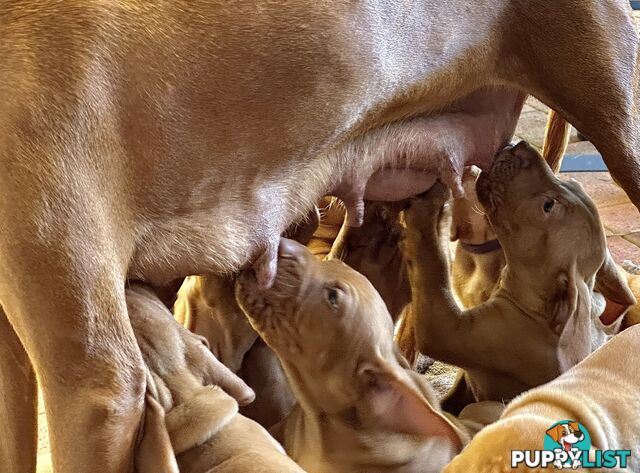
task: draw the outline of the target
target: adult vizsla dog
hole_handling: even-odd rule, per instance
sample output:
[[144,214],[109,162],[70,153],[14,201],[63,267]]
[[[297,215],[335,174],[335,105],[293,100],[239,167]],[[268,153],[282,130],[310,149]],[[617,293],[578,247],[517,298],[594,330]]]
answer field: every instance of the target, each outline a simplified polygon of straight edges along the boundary
[[443,185],[434,186],[423,198],[413,199],[410,208],[405,211],[408,237],[404,240],[412,290],[412,302],[416,320],[415,334],[420,351],[434,358],[463,367],[467,373],[467,381],[477,400],[508,400],[528,389],[549,381],[586,357],[619,327],[621,312],[611,313],[607,309],[607,300],[624,307],[634,304],[635,299],[608,252],[604,231],[595,206],[578,183],[558,180],[538,153],[525,142],[499,152],[491,168],[480,175],[476,186],[479,199],[503,247],[506,263],[498,287],[486,302],[467,310],[461,310],[452,296],[448,265],[441,246],[440,216],[446,197]]
[[[433,0],[351,2],[178,0],[166,3],[137,0],[66,2],[14,0],[0,4],[0,280],[0,301],[26,353],[15,357],[21,363],[2,371],[7,380],[31,375],[30,360],[42,381],[51,435],[54,467],[61,473],[85,471],[125,472],[132,466],[132,447],[141,420],[145,390],[144,367],[126,312],[124,289],[127,277],[161,283],[191,274],[228,273],[254,262],[263,287],[273,280],[279,236],[295,220],[304,216],[322,195],[334,194],[346,200],[353,224],[360,222],[362,198],[398,200],[427,190],[439,175],[457,189],[462,165],[484,162],[508,141],[525,92],[530,92],[558,111],[590,139],[602,153],[612,175],[640,206],[640,141],[637,37],[626,0],[550,1],[535,9],[528,0],[494,0],[441,2]],[[2,438],[11,438],[17,429],[28,429],[23,438],[34,438],[33,423],[11,413],[34,412],[32,398],[2,414]],[[12,471],[32,471],[34,446],[9,445],[6,467]]]
[[[366,278],[340,261],[334,260],[319,262],[304,246],[283,238],[280,243],[278,269],[274,284],[268,291],[260,291],[255,276],[247,271],[239,277],[236,289],[239,301],[256,330],[279,356],[299,404],[283,422],[272,430],[282,441],[288,454],[310,473],[390,472],[419,473],[439,472],[482,425],[477,416],[463,414],[464,422],[440,412],[437,400],[426,379],[409,369],[393,343],[393,325],[384,301]],[[503,409],[498,402],[474,407],[481,417],[496,415]]]
[[640,430],[640,419],[636,413],[640,388],[640,326],[634,326],[617,335],[582,362],[550,383],[528,392],[514,400],[508,405],[500,420],[482,431],[454,461],[443,470],[447,473],[493,473],[505,471],[533,471],[522,462],[518,463],[515,468],[511,468],[512,450],[541,450],[544,444],[543,440],[548,429],[560,421],[568,420],[580,423],[589,433],[593,450],[631,450],[626,468],[598,469],[582,469],[578,471],[640,471],[640,457],[638,453],[638,434]]

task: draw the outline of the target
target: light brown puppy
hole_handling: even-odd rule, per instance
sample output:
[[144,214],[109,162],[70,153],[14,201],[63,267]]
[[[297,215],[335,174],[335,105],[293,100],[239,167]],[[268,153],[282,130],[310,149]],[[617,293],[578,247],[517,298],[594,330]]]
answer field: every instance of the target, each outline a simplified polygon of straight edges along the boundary
[[[459,300],[465,308],[470,308],[487,301],[496,287],[505,263],[505,257],[496,235],[477,198],[475,184],[480,171],[476,166],[466,167],[463,176],[464,197],[454,198],[452,204],[451,241],[457,241],[456,249],[451,271],[453,288]],[[559,172],[570,134],[571,126],[556,112],[550,109],[546,126],[542,154],[555,175]]]
[[233,372],[239,375],[256,393],[256,401],[243,408],[242,413],[267,428],[279,421],[287,415],[295,403],[294,399],[276,355],[262,343],[237,303],[235,297],[235,278],[210,275],[187,277],[179,292],[174,308],[174,315],[177,321],[192,332],[202,336],[206,339],[214,355]]
[[478,197],[503,247],[507,263],[498,288],[487,302],[466,311],[459,308],[451,293],[448,264],[444,256],[439,233],[440,215],[447,196],[442,185],[435,187],[424,198],[414,199],[405,214],[407,222],[406,255],[409,262],[413,307],[416,317],[416,337],[420,351],[434,358],[460,366],[466,370],[470,387],[477,400],[507,400],[530,388],[551,380],[583,359],[603,342],[609,333],[617,331],[620,319],[607,320],[607,327],[599,319],[605,311],[605,298],[593,289],[598,274],[598,289],[607,299],[625,306],[635,303],[635,299],[615,266],[607,249],[604,231],[594,205],[578,184],[558,180],[537,152],[523,142],[499,153],[490,171],[482,173],[477,184]]
[[[144,365],[127,317],[124,290],[127,277],[160,284],[191,274],[229,274],[255,261],[262,286],[273,279],[279,237],[290,224],[306,214],[320,197],[334,193],[348,201],[356,224],[361,197],[397,200],[425,191],[439,174],[455,184],[463,165],[492,154],[508,140],[523,97],[519,90],[530,92],[560,112],[597,146],[614,177],[640,206],[640,128],[636,34],[626,1],[604,0],[549,2],[544,9],[532,8],[528,0],[480,0],[469,10],[467,1],[354,2],[186,0],[151,2],[136,0],[66,2],[0,1],[0,274],[0,302],[43,383],[55,468],[61,473],[98,470],[121,473],[131,468],[132,448],[143,412]],[[20,407],[0,416],[1,437],[9,436]],[[33,460],[15,453],[25,464],[12,465],[0,458],[9,470],[29,472]],[[29,373],[27,358],[20,357],[22,372]]]
[[[638,452],[638,434],[640,430],[640,421],[636,411],[640,386],[640,327],[635,326],[617,335],[586,359],[548,384],[527,392],[510,403],[499,421],[483,430],[454,461],[443,470],[447,473],[494,473],[510,471],[528,472],[533,470],[520,463],[517,468],[511,468],[511,450],[542,450],[544,433],[554,424],[562,420],[570,420],[578,422],[586,428],[590,435],[593,449],[602,450],[632,450],[627,469],[617,468],[601,471],[630,472],[640,471],[640,456]],[[572,471],[600,471],[600,469],[581,469]]]
[[405,265],[399,243],[404,234],[404,230],[400,222],[400,214],[405,204],[401,202],[395,202],[391,203],[368,201],[365,206],[363,222],[362,226],[356,228],[350,227],[345,222],[334,242],[329,257],[339,259],[366,277],[372,284],[384,301],[395,324],[404,309],[410,301],[411,294],[406,272]]
[[[367,279],[338,260],[318,261],[304,246],[284,238],[280,243],[278,269],[273,288],[261,292],[252,272],[242,273],[237,282],[238,300],[255,328],[280,358],[299,403],[290,416],[275,429],[286,450],[303,468],[312,473],[391,472],[423,473],[438,472],[469,439],[472,431],[481,427],[475,422],[473,428],[441,413],[436,399],[426,379],[410,370],[393,343],[393,324],[383,301]],[[499,411],[501,406],[492,405],[482,413],[486,418]]]
[[301,469],[285,455],[281,446],[259,425],[238,413],[238,403],[217,385],[223,385],[227,390],[242,389],[250,395],[243,400],[249,403],[253,398],[252,393],[237,376],[222,367],[209,351],[200,336],[194,335],[178,324],[152,290],[142,285],[134,285],[126,289],[127,306],[135,336],[140,346],[147,373],[146,416],[140,435],[136,461],[136,471],[140,473],[210,473],[259,471],[277,473],[302,473]]

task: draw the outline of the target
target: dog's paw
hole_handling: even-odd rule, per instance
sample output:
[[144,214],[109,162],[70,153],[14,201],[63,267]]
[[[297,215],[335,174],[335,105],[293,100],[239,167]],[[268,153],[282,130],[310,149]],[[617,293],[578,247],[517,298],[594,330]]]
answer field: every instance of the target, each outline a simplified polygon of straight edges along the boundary
[[449,190],[440,182],[436,182],[430,190],[409,200],[409,204],[404,212],[406,227],[406,239],[409,243],[421,240],[435,241],[440,237],[443,229],[442,221],[450,213],[446,209],[450,194]]

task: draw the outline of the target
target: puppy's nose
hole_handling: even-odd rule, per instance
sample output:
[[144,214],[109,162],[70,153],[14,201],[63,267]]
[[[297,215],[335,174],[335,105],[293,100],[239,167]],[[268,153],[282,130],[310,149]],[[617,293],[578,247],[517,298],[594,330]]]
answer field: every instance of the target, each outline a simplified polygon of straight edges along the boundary
[[297,242],[296,241],[284,238],[281,238],[279,246],[278,253],[279,257],[291,259],[298,259],[307,251],[306,247]]

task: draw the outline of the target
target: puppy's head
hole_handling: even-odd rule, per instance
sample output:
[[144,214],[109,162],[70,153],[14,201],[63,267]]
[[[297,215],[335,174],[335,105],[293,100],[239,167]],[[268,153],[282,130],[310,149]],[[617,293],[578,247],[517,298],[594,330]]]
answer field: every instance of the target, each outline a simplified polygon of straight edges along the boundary
[[569,422],[567,423],[559,424],[548,430],[546,432],[555,442],[571,445],[580,442],[584,437],[584,436],[577,422]]
[[405,368],[407,362],[400,358],[393,342],[393,325],[385,304],[367,279],[338,260],[318,261],[304,246],[284,238],[279,246],[278,269],[273,287],[265,291],[259,291],[254,274],[248,271],[241,274],[236,286],[238,301],[254,327],[281,360],[293,389],[302,407],[320,413],[346,416],[350,425],[355,424],[363,428],[430,436],[440,436],[459,447],[459,438],[450,423],[432,407],[427,396],[418,389]]
[[279,247],[277,276],[270,290],[260,291],[254,275],[250,270],[242,273],[237,282],[236,291],[239,303],[247,315],[252,325],[285,363],[312,365],[320,370],[330,370],[350,362],[344,357],[344,352],[382,350],[387,354],[393,352],[392,338],[393,326],[384,303],[378,294],[366,278],[339,260],[317,261],[305,247],[291,240],[282,239]]
[[547,312],[555,330],[562,334],[559,343],[559,359],[562,370],[566,369],[585,357],[591,350],[590,335],[593,289],[597,278],[598,289],[606,299],[626,307],[636,302],[626,282],[619,274],[606,247],[605,234],[595,205],[576,181],[564,181],[557,178],[540,155],[524,141],[500,151],[489,171],[481,173],[476,185],[478,197],[503,247],[510,272],[520,278],[529,277],[548,302]]
[[541,156],[527,143],[522,142],[499,152],[489,170],[481,173],[477,183],[477,195],[489,218],[509,258],[509,253],[518,255],[518,260],[525,264],[546,265],[548,269],[554,269],[575,260],[585,275],[594,275],[605,260],[606,245],[604,233],[595,205],[577,182],[562,181],[556,177]]

